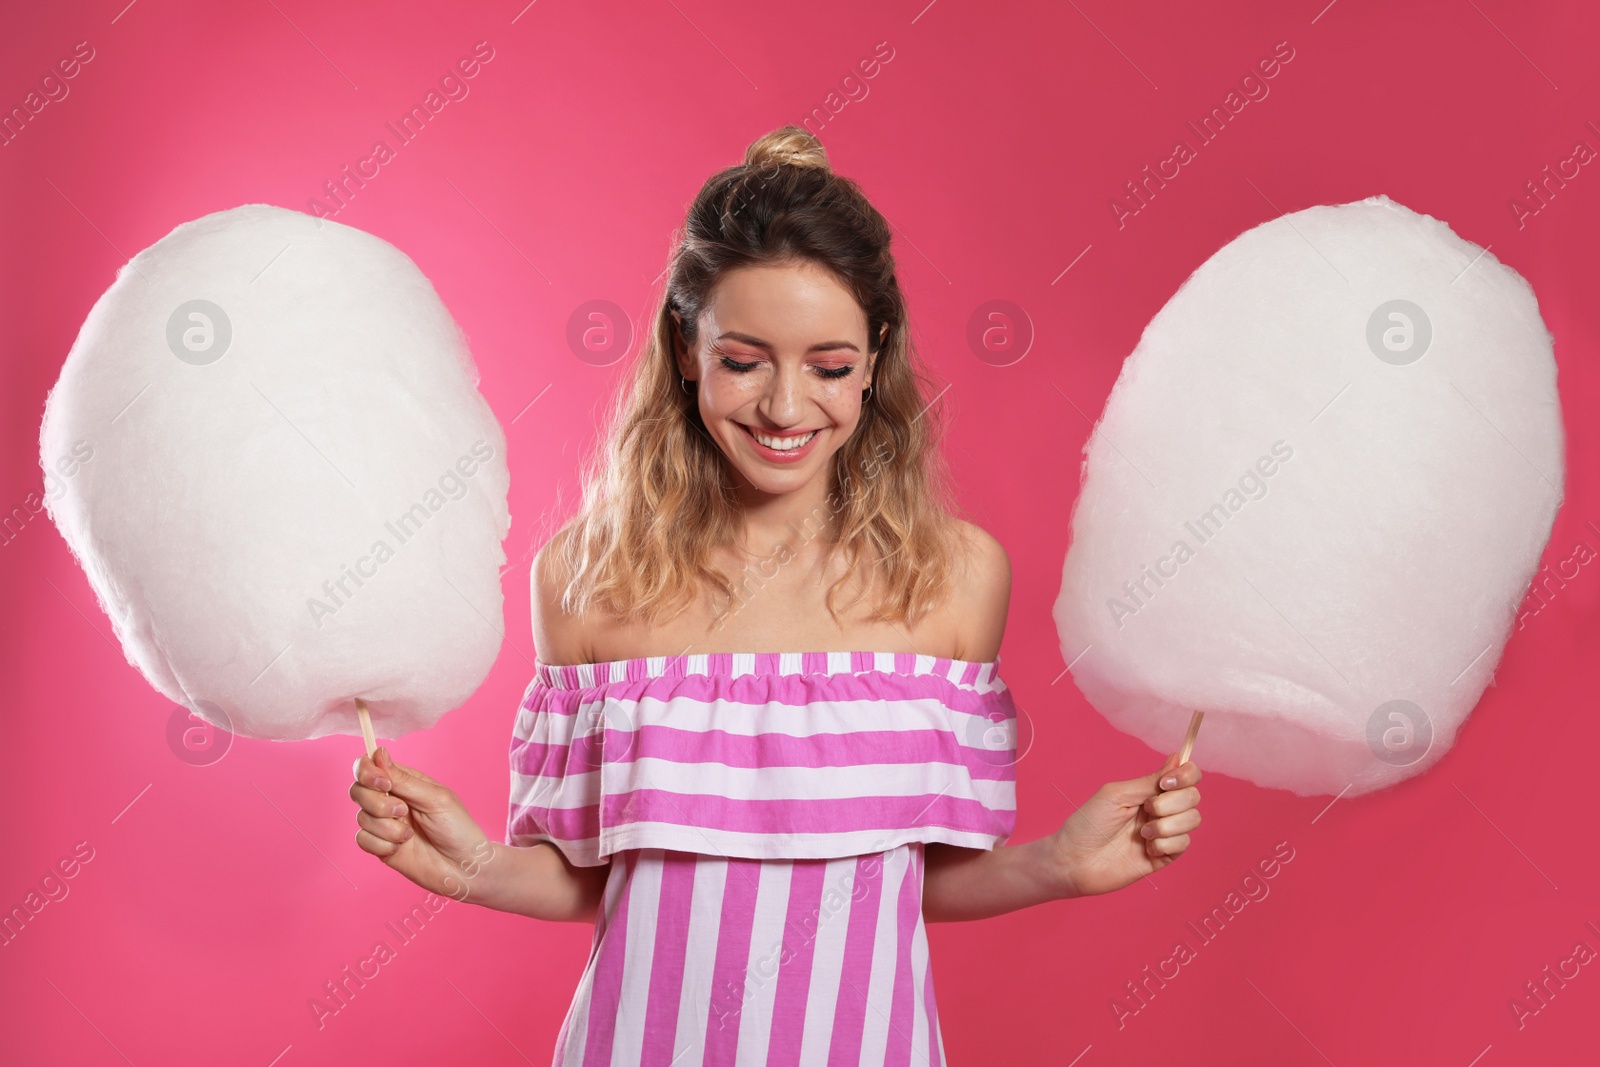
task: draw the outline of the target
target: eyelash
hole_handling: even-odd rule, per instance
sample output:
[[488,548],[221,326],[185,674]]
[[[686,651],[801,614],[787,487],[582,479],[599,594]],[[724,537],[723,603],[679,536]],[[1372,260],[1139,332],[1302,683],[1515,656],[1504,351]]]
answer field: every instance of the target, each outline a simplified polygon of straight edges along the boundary
[[[737,373],[745,373],[753,370],[760,364],[756,363],[741,363],[726,356],[720,357],[722,365],[728,369]],[[838,379],[846,377],[853,372],[854,367],[849,365],[838,368],[817,368],[818,374],[827,379]]]

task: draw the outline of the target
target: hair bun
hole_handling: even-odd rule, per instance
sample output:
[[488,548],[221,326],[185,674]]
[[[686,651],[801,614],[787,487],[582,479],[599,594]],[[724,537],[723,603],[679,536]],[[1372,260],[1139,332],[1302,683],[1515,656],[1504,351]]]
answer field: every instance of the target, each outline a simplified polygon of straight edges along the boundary
[[826,153],[820,141],[802,126],[786,125],[764,135],[752,143],[746,150],[744,164],[748,167],[761,167],[771,164],[787,164],[804,167],[811,167],[831,172]]

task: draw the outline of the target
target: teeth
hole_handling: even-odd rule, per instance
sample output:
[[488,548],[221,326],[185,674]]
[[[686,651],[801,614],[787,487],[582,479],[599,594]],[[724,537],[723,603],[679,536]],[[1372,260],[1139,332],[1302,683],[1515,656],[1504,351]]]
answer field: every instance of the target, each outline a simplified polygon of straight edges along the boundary
[[762,444],[776,451],[787,451],[802,447],[814,436],[817,430],[799,437],[779,438],[757,433],[752,430],[752,436]]

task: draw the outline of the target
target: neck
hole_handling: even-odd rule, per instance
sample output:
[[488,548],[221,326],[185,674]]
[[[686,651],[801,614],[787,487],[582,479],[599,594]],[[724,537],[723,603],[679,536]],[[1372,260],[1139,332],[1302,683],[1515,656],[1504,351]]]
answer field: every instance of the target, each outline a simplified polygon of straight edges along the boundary
[[834,541],[837,531],[837,513],[843,502],[827,492],[826,479],[819,477],[798,490],[780,494],[767,494],[747,485],[738,491],[745,518],[743,550],[748,554],[763,557],[783,551],[796,556],[804,555],[811,549],[824,549]]

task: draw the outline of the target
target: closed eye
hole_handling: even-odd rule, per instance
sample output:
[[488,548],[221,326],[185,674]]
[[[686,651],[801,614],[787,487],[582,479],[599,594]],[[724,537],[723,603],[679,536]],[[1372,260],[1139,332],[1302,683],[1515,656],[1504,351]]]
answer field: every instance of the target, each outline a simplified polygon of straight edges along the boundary
[[[736,373],[747,373],[760,366],[760,361],[744,363],[732,359],[726,356],[721,356],[720,361],[725,368]],[[833,379],[843,378],[851,374],[854,368],[851,364],[842,367],[832,368],[816,367],[817,373],[824,378]]]

